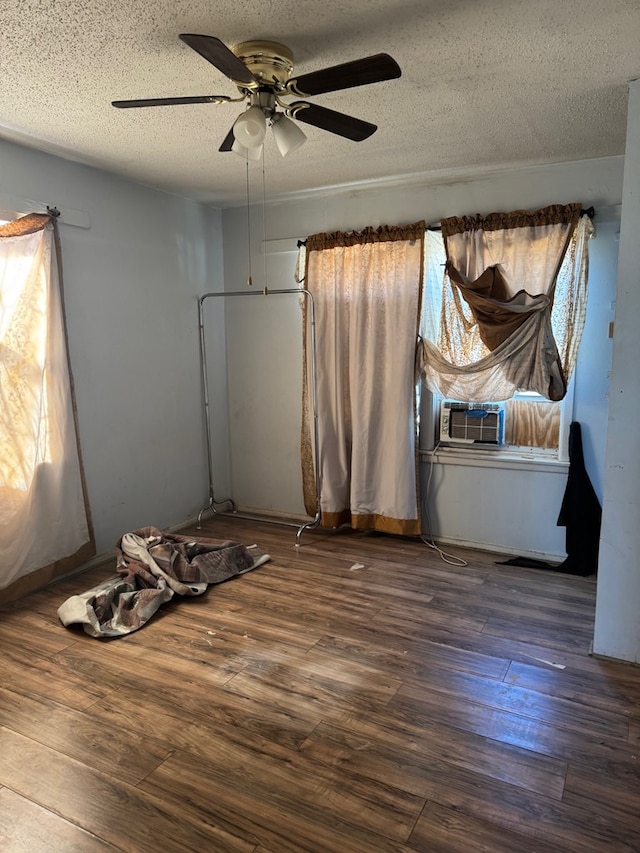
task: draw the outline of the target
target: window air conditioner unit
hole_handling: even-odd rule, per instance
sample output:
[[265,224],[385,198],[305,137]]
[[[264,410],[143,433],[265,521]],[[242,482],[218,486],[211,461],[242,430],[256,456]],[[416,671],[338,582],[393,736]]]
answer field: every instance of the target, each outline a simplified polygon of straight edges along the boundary
[[440,419],[439,440],[441,444],[475,447],[499,448],[504,446],[504,433],[505,403],[467,403],[448,400],[442,400],[440,406]]

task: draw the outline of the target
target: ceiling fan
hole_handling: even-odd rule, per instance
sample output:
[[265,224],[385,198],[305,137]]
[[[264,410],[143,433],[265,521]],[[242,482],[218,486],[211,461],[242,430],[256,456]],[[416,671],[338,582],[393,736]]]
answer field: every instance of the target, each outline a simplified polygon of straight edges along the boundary
[[354,141],[363,141],[377,130],[376,125],[304,100],[285,101],[286,97],[307,97],[401,77],[401,69],[391,56],[381,53],[296,77],[292,76],[294,65],[292,52],[285,46],[276,42],[256,40],[244,42],[229,48],[217,37],[197,34],[180,34],[180,39],[234,82],[240,93],[239,97],[213,95],[112,101],[112,106],[119,108],[130,108],[208,103],[246,102],[246,108],[236,120],[219,148],[221,152],[232,151],[248,159],[260,159],[268,123],[271,127],[277,147],[283,156],[298,148],[307,138],[292,118]]

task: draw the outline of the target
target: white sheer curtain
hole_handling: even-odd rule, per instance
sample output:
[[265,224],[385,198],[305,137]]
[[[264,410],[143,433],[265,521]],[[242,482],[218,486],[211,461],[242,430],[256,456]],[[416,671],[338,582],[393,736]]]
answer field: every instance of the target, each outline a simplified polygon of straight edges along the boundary
[[91,539],[84,499],[72,401],[53,225],[50,216],[34,214],[0,227],[0,590],[20,577],[71,555]]
[[588,264],[587,240],[595,233],[589,217],[580,215],[581,204],[486,216],[443,220],[443,237],[428,234],[426,244],[427,290],[425,300],[427,306],[419,368],[426,385],[443,396],[463,400],[507,400],[518,390],[532,390],[554,401],[563,398],[574,367],[586,312]]
[[[333,527],[347,523],[356,528],[367,528],[402,534],[420,534],[415,449],[415,349],[421,298],[424,222],[404,228],[368,229],[359,233],[314,235],[307,240],[305,286],[313,294],[316,311],[317,360],[321,491],[321,524]],[[315,484],[311,450],[311,419],[307,373],[305,369],[303,444],[303,473],[306,511],[315,515]]]

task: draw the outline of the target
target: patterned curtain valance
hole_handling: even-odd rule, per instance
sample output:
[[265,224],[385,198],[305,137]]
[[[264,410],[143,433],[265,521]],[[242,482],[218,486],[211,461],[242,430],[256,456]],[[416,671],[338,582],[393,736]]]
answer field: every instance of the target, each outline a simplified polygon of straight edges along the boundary
[[368,227],[361,231],[345,232],[319,233],[308,237],[306,241],[307,252],[342,247],[348,247],[361,244],[400,241],[422,240],[426,226],[424,220],[405,226],[381,226],[377,228]]
[[38,232],[46,227],[51,221],[53,217],[49,214],[30,213],[18,219],[9,222],[0,226],[0,238],[22,236]]

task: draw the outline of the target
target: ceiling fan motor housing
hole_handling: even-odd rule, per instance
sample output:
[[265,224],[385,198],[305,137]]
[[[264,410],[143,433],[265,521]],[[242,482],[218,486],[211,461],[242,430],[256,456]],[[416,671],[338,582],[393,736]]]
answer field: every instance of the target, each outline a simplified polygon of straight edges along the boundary
[[[293,53],[286,46],[276,42],[256,40],[252,40],[235,45],[231,49],[235,56],[243,62],[260,84],[270,86],[278,90],[284,88],[286,83],[293,71]],[[255,87],[236,81],[236,85],[243,91]]]

